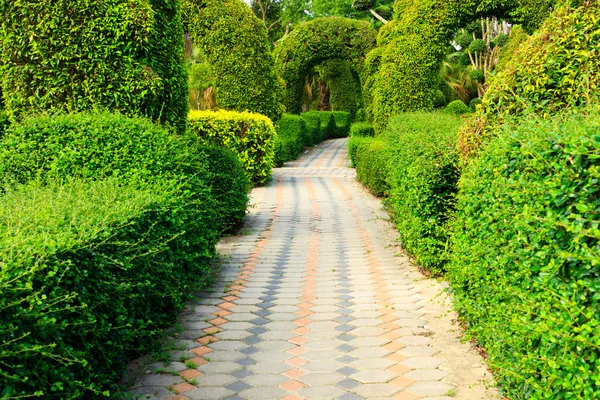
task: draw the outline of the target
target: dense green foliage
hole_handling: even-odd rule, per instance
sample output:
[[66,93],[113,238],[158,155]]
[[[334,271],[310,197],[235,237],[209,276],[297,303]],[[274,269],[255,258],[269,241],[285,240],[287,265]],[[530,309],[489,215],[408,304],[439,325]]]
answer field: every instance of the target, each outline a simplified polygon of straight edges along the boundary
[[350,113],[353,118],[362,106],[362,93],[360,80],[348,60],[337,60],[328,60],[316,68],[319,73],[319,79],[322,79],[327,85],[330,92],[330,96],[329,100],[332,111],[346,111]]
[[251,188],[251,183],[239,159],[232,151],[222,147],[199,145],[195,136],[191,141],[190,146],[195,145],[199,153],[203,156],[208,175],[208,184],[211,190],[211,194],[216,204],[215,214],[217,215],[218,223],[220,232],[230,232],[243,224],[244,219],[248,205],[249,199],[248,193]]
[[489,355],[489,362],[507,397],[514,399],[597,399],[600,392],[600,268],[600,232],[599,228],[600,192],[598,184],[600,177],[600,114],[594,113],[551,120],[520,120],[507,124],[464,171],[461,179],[452,247],[453,253],[449,271],[454,299],[467,328],[468,334],[476,339]]
[[524,29],[521,26],[517,25],[511,28],[510,35],[507,42],[505,46],[503,46],[499,54],[499,58],[496,67],[496,72],[502,71],[504,68],[510,61],[514,55],[518,50],[524,43],[528,38],[528,36]]
[[188,291],[208,283],[212,270],[210,263],[220,231],[215,213],[220,205],[214,201],[209,185],[213,176],[205,169],[206,155],[189,146],[189,141],[173,135],[144,119],[130,119],[118,115],[86,113],[27,119],[21,124],[12,125],[0,143],[0,177],[4,194],[0,213],[1,225],[2,269],[0,275],[3,347],[0,352],[1,365],[11,365],[10,371],[0,367],[0,386],[6,396],[37,395],[44,397],[81,398],[86,393],[104,391],[120,377],[128,357],[147,350],[163,329],[174,322],[178,310],[183,309]]
[[333,138],[341,138],[348,137],[350,133],[350,129],[352,124],[352,117],[349,112],[339,111],[333,111],[332,113],[336,127],[332,133],[330,137]]
[[564,5],[558,8],[542,27],[522,44],[506,63],[498,74],[490,81],[489,88],[478,111],[461,131],[460,140],[461,152],[465,158],[477,152],[494,132],[494,128],[502,124],[503,119],[511,115],[518,115],[527,110],[532,109],[539,115],[548,116],[556,112],[585,105],[598,103],[600,91],[600,76],[597,72],[600,68],[600,30],[597,23],[600,13],[600,3],[596,2],[591,3],[585,2],[579,6],[572,6],[568,0]]
[[448,259],[448,249],[449,233],[448,222],[454,206],[459,175],[458,166],[458,156],[455,146],[458,130],[462,121],[458,116],[436,113],[408,113],[399,115],[391,119],[385,132],[373,139],[352,135],[349,145],[349,152],[353,163],[356,167],[358,179],[377,196],[387,196],[385,203],[400,234],[399,240],[408,253],[419,264],[433,273],[440,273]]
[[8,115],[5,111],[0,109],[0,137],[2,137],[6,129],[8,129],[8,128],[10,124],[10,120]]
[[367,122],[358,122],[351,125],[350,136],[353,137],[373,137],[375,133],[372,124],[371,124]]
[[362,182],[375,196],[387,196],[390,188],[389,183],[389,175],[391,171],[392,159],[392,149],[389,142],[378,138],[364,137],[352,137],[349,142],[349,151],[352,163],[355,167],[358,181]]
[[282,118],[276,124],[277,137],[275,141],[275,165],[280,167],[287,161],[295,160],[302,152],[304,148],[313,144],[313,140],[311,137],[305,121],[302,117],[296,115],[284,114]]
[[425,109],[433,109],[440,80],[439,71],[449,43],[456,30],[473,12],[473,1],[407,0],[398,0],[395,4],[396,19],[383,27],[379,33],[377,55],[368,59],[371,64],[368,68],[374,72],[371,83],[367,89],[372,103],[370,114],[378,131],[385,127],[390,117],[401,112]]
[[306,23],[296,28],[286,37],[279,42],[275,50],[275,60],[276,70],[286,83],[284,102],[288,112],[298,114],[301,110],[301,103],[302,93],[306,78],[311,69],[330,59],[349,61],[354,71],[360,74],[365,54],[375,46],[375,32],[368,22],[338,17],[320,18]]
[[241,113],[226,111],[192,111],[189,116],[188,126],[190,131],[199,137],[204,144],[226,147],[238,156],[247,175],[254,183],[263,184],[267,183],[271,177],[271,170],[274,164],[274,150],[276,135],[275,129],[270,119],[262,115],[245,112]]
[[273,66],[273,58],[267,32],[263,24],[254,15],[247,5],[242,0],[183,0],[186,30],[190,33],[193,42],[200,48],[206,57],[214,78],[216,101],[218,107],[229,110],[246,111],[263,114],[275,121],[280,118],[284,110],[281,103],[282,85],[278,79]]
[[175,126],[180,132],[184,132],[187,112],[187,78],[183,63],[183,32],[180,14],[180,0],[109,0],[105,1],[85,0],[76,2],[65,0],[34,2],[26,0],[0,0],[0,38],[0,74],[5,106],[10,115],[19,118],[23,115],[35,112],[77,111],[101,108],[120,111],[128,115],[145,115],[157,121]]
[[[334,135],[337,129],[337,125],[335,121],[333,113],[328,111],[309,111],[311,112],[302,113],[301,116],[305,121],[311,132],[310,137],[311,135],[312,140],[311,144],[314,145],[326,140]],[[316,126],[320,127],[317,132]]]
[[472,113],[473,110],[468,106],[461,100],[455,100],[446,106],[446,108],[442,111],[447,114],[458,115],[468,114]]
[[402,114],[392,118],[385,133],[379,136],[379,140],[385,140],[393,148],[388,171],[389,193],[386,204],[392,215],[395,224],[400,234],[399,240],[408,253],[420,265],[435,273],[441,272],[448,258],[448,249],[449,233],[448,222],[454,207],[459,175],[458,166],[458,156],[455,145],[461,119],[455,116],[425,113]]

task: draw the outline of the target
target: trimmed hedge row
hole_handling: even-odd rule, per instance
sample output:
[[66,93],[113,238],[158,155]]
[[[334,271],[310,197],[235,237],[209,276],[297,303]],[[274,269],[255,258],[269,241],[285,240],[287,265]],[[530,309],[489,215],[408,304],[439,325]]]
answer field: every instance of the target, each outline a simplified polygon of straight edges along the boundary
[[[212,273],[211,260],[215,255],[215,245],[221,233],[241,217],[242,204],[247,203],[247,180],[237,160],[226,150],[200,147],[196,138],[175,136],[146,120],[105,113],[91,114],[80,114],[27,119],[22,124],[12,125],[0,143],[0,183],[3,194],[0,210],[0,280],[2,317],[0,321],[0,393],[2,397],[29,396],[71,398],[110,396],[125,367],[127,359],[149,350],[165,328],[171,325],[192,291],[210,282]],[[233,205],[230,220],[216,214]]]
[[368,122],[358,122],[351,125],[350,134],[351,137],[374,137],[375,133],[373,125]]
[[259,114],[224,111],[192,111],[189,115],[188,127],[190,132],[196,135],[205,144],[225,147],[238,156],[247,174],[254,183],[261,184],[267,183],[271,177],[271,170],[274,164],[274,153],[276,134],[274,126],[269,118]]
[[414,257],[415,261],[433,273],[441,273],[448,258],[448,245],[449,235],[448,220],[454,206],[458,176],[458,158],[455,148],[457,134],[461,121],[460,117],[439,113],[410,113],[399,115],[391,119],[385,132],[375,138],[355,136],[351,137],[349,145],[349,152],[359,180],[373,193],[378,196],[386,196],[385,203],[400,233],[400,242],[410,256]]
[[275,165],[282,166],[285,162],[295,160],[302,152],[304,148],[318,144],[324,140],[331,138],[339,138],[348,136],[351,123],[351,115],[347,112],[312,111],[298,115],[284,114],[283,118],[277,123],[277,137],[275,141]]
[[[276,124],[277,137],[275,141],[275,165],[279,167],[283,166],[285,162],[295,160],[301,154],[305,147],[311,146],[314,140],[311,134],[317,130],[309,130],[304,119],[300,116],[288,114],[284,114],[282,118]],[[320,127],[320,122],[318,126]]]
[[597,399],[600,392],[600,226],[600,167],[600,114],[596,112],[546,120],[534,118],[509,123],[495,134],[495,138],[462,173],[452,245],[452,258],[448,270],[455,304],[465,323],[469,337],[476,339],[489,355],[488,362],[507,397],[517,399]]

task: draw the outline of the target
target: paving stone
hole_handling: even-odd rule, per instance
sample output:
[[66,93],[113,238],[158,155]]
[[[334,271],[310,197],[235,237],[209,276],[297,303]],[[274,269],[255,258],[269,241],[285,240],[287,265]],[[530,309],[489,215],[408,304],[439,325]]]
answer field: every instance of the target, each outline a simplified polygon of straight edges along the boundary
[[246,357],[239,360],[236,360],[236,363],[242,366],[247,366],[252,365],[256,363],[256,359],[250,357]]
[[380,347],[361,347],[349,352],[350,356],[358,358],[364,358],[377,357],[381,358],[393,352]]
[[231,396],[235,394],[234,392],[226,388],[222,387],[202,387],[195,389],[185,393],[186,397],[192,400],[218,400],[226,398]]
[[351,367],[356,368],[363,370],[380,369],[384,369],[389,368],[396,364],[396,362],[388,359],[382,358],[371,358],[367,359],[362,359],[354,362],[350,364]]
[[246,369],[241,369],[231,373],[231,376],[233,376],[239,379],[243,379],[248,377],[254,375],[254,373]]
[[240,365],[236,363],[228,361],[212,361],[208,363],[201,366],[197,368],[200,372],[207,373],[215,374],[213,373],[227,373],[232,372],[238,369],[240,369]]
[[288,365],[282,362],[259,362],[255,364],[248,367],[249,370],[257,374],[280,373],[282,373],[290,369],[290,365]]
[[144,386],[150,386],[157,387],[164,386],[164,387],[182,382],[183,381],[181,377],[177,375],[177,376],[166,374],[152,374],[143,377],[139,379],[139,383]]
[[236,393],[240,392],[247,389],[251,388],[253,386],[241,381],[237,381],[235,382],[230,384],[224,387]]
[[402,354],[408,357],[425,357],[432,356],[439,353],[440,351],[434,348],[427,346],[407,346],[401,349]]
[[173,393],[164,387],[158,387],[144,386],[133,389],[126,391],[130,394],[137,397],[137,398],[141,398],[145,400],[161,400],[167,397],[173,396]]
[[258,400],[275,399],[279,399],[285,396],[288,392],[285,391],[277,387],[259,387],[255,388],[249,389],[238,394],[242,397],[247,400]]
[[450,390],[456,388],[451,385],[444,382],[438,381],[423,381],[413,384],[409,389],[410,391],[424,396],[441,396],[445,394]]
[[388,382],[397,377],[397,375],[389,371],[385,370],[368,370],[364,371],[360,371],[350,376],[350,378],[354,379],[362,383],[384,383]]
[[280,374],[255,374],[244,379],[244,381],[250,385],[255,387],[272,386],[279,386],[290,379]]
[[372,397],[379,396],[384,397],[391,396],[400,391],[402,389],[399,387],[391,384],[383,383],[377,383],[375,384],[364,384],[352,389],[355,393],[361,396],[366,397]]
[[403,361],[402,360],[402,364],[410,368],[417,369],[433,369],[438,367],[442,362],[440,359],[432,357],[412,357],[414,358],[409,358]]
[[308,385],[326,385],[333,384],[345,378],[344,376],[338,373],[330,372],[331,373],[315,372],[311,372],[296,379]]
[[[341,396],[340,396],[335,400],[360,400],[364,399],[364,398],[353,393],[346,393]],[[388,400],[387,397],[386,400]]]
[[304,365],[303,368],[309,371],[330,372],[336,371],[344,366],[342,363],[336,361],[330,360],[329,361],[325,360],[319,361],[311,361]]
[[338,397],[344,394],[344,390],[341,389],[332,385],[325,385],[323,386],[308,386],[298,391],[296,395],[310,399],[330,399]]
[[223,374],[211,374],[199,376],[195,378],[197,382],[197,386],[202,387],[208,387],[212,386],[221,387],[236,381],[236,378],[231,375]]
[[295,345],[287,341],[267,341],[259,343],[254,347],[256,347],[264,351],[283,351],[288,350],[294,347],[295,347]]
[[209,347],[215,350],[223,350],[234,351],[242,349],[243,348],[247,346],[243,343],[239,341],[232,341],[220,340],[222,341],[215,342],[208,345],[208,347]]
[[448,372],[442,371],[438,369],[416,369],[418,370],[411,371],[405,374],[405,376],[415,381],[430,381],[439,380],[443,378],[448,375]]
[[294,357],[295,356],[287,352],[279,351],[262,351],[253,355],[252,358],[259,362],[284,362]]

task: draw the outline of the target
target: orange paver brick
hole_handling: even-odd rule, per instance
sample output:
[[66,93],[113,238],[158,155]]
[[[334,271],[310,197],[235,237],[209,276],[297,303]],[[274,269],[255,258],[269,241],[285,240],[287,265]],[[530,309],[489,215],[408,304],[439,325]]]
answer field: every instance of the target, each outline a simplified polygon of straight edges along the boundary
[[180,376],[185,379],[188,380],[190,380],[194,378],[202,375],[202,373],[194,369],[190,369],[180,372]]
[[291,381],[285,382],[286,383],[280,385],[279,387],[285,390],[293,392],[303,388],[307,385],[295,380],[289,380]]
[[186,382],[178,384],[172,386],[173,391],[174,391],[179,394],[187,392],[191,390],[197,389],[197,387],[190,384]]
[[205,346],[201,346],[203,347],[198,347],[191,350],[191,351],[199,356],[202,356],[209,353],[213,352],[213,349],[210,348]]

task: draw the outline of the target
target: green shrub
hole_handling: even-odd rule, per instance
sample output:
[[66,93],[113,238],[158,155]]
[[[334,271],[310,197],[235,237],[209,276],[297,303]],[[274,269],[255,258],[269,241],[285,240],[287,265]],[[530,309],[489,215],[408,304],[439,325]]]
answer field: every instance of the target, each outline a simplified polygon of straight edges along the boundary
[[308,114],[304,113],[299,116],[305,121],[307,131],[308,143],[309,146],[315,145],[321,142],[321,119],[315,115],[311,113]]
[[359,139],[358,144],[354,151],[354,164],[356,168],[357,179],[367,187],[371,193],[379,197],[387,195],[389,190],[388,177],[390,170],[390,160],[391,156],[389,143],[375,138],[368,138],[351,138],[352,141]]
[[482,103],[481,99],[477,98],[473,98],[469,103],[469,106],[474,113],[477,109],[477,106]]
[[[600,52],[600,30],[596,29],[597,21],[600,16],[600,2],[564,2],[558,7],[537,32],[519,45],[499,72],[489,80],[489,87],[476,113],[464,127],[459,136],[459,143],[463,157],[467,160],[476,154],[481,149],[507,117],[521,114],[532,109],[540,116],[548,116],[561,111],[598,103],[600,99],[600,57],[590,56]],[[526,35],[522,32],[516,36],[521,38]]]
[[501,48],[498,57],[498,62],[495,69],[496,73],[500,72],[512,58],[518,49],[518,48],[522,46],[527,39],[528,35],[520,25],[516,25],[511,28],[510,36],[508,36],[506,44]]
[[389,123],[386,131],[377,138],[386,141],[391,149],[391,156],[387,167],[388,197],[385,203],[400,234],[399,239],[408,254],[415,259],[415,262],[435,274],[440,273],[448,259],[449,217],[453,213],[459,175],[457,150],[455,145],[458,131],[462,121],[458,116],[435,113],[411,113],[397,115]]
[[275,121],[280,118],[284,110],[282,102],[283,92],[283,84],[276,74],[267,30],[262,22],[254,16],[251,9],[241,0],[183,0],[184,17],[186,29],[190,34],[192,40],[203,52],[210,66],[214,81],[217,107],[234,111],[246,111],[263,114]]
[[[212,196],[217,204],[216,213],[218,219],[221,232],[230,232],[243,224],[249,200],[248,192],[251,188],[251,183],[238,158],[233,152],[223,147],[209,146],[198,146],[198,151],[202,154],[206,161],[205,162],[209,177],[208,182]],[[197,142],[197,138],[192,138]]]
[[329,60],[344,60],[350,62],[353,74],[361,74],[364,58],[368,51],[375,47],[375,40],[376,32],[368,22],[339,17],[317,18],[298,26],[288,35],[278,42],[274,52],[276,70],[285,82],[286,88],[284,102],[288,113],[301,113],[302,103],[302,94],[306,78],[311,69]]
[[5,111],[0,109],[0,139],[4,134],[5,130],[8,129],[8,128],[10,124],[10,120],[8,115]]
[[175,321],[178,311],[184,308],[188,292],[206,283],[211,273],[209,258],[214,255],[215,231],[196,221],[213,212],[206,190],[204,197],[187,195],[176,181],[152,184],[143,189],[130,186],[124,178],[110,178],[106,181],[77,181],[64,184],[51,183],[44,187],[32,185],[11,189],[3,195],[0,207],[0,237],[1,261],[0,280],[2,319],[0,323],[0,385],[2,398],[30,397],[71,399],[110,396],[131,357],[150,350],[155,340]]
[[271,179],[271,170],[274,164],[274,149],[276,137],[275,129],[270,119],[265,116],[246,112],[242,113],[226,111],[192,111],[189,116],[188,126],[190,131],[199,137],[204,144],[221,146],[229,149],[237,155],[250,179],[256,184],[265,184]]
[[353,137],[373,137],[375,133],[374,130],[373,125],[368,122],[360,122],[352,124],[350,132],[350,136]]
[[551,120],[521,118],[506,125],[465,169],[461,178],[452,246],[453,253],[449,271],[453,297],[471,338],[475,338],[489,356],[488,361],[506,397],[517,399],[595,399],[600,391],[599,371],[600,367],[600,271],[599,267],[600,239],[600,199],[598,159],[600,155],[600,114],[594,113]]
[[460,115],[472,113],[472,109],[468,106],[461,100],[456,100],[447,105],[448,106],[442,111],[446,114],[456,115]]
[[304,148],[311,145],[311,140],[308,133],[306,123],[300,116],[288,114],[284,114],[281,120],[278,121],[276,125],[277,137],[275,141],[275,165],[281,166],[288,161],[295,160],[302,152]]
[[348,142],[348,152],[351,163],[351,167],[354,168],[357,166],[358,162],[357,156],[358,150],[363,144],[367,144],[371,142],[372,137],[355,136],[351,136]]
[[336,127],[336,128],[330,137],[335,138],[339,138],[348,137],[350,133],[350,129],[352,124],[352,117],[349,112],[339,111],[334,111],[332,112]]
[[0,0],[0,35],[2,39],[0,53],[0,77],[6,108],[10,115],[18,118],[29,113],[64,111],[73,112],[101,108],[120,111],[128,115],[143,115],[174,126],[182,133],[185,129],[187,110],[187,77],[183,63],[183,32],[179,0],[130,0],[83,1],[58,0],[50,2],[34,2],[26,0]]
[[328,111],[309,111],[300,115],[306,121],[309,126],[313,127],[311,130],[311,135],[318,132],[314,128],[317,124],[318,120],[320,128],[316,137],[315,135],[312,140],[312,145],[317,144],[332,137],[337,129],[337,126],[332,112]]

